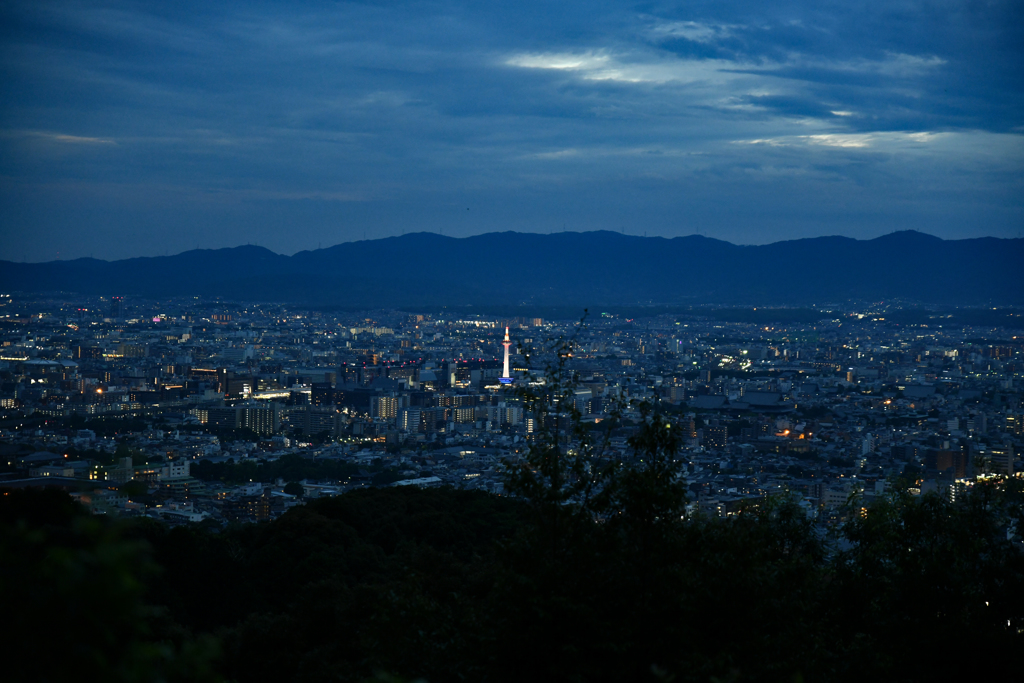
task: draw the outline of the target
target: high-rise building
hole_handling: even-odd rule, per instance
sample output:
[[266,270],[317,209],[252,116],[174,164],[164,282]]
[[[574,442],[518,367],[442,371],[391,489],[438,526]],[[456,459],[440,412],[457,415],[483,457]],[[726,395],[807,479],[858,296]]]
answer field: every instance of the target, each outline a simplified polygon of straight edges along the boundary
[[188,371],[188,376],[190,380],[196,381],[204,383],[205,388],[222,393],[227,390],[227,386],[228,373],[226,368],[219,368],[215,369],[207,368],[190,368]]
[[256,495],[248,495],[236,496],[226,499],[222,503],[222,514],[225,519],[232,521],[261,521],[270,519],[270,496],[268,490]]
[[1010,434],[1020,435],[1024,434],[1024,416],[1018,415],[1008,415],[1006,418],[1006,429]]
[[281,409],[281,405],[277,403],[271,403],[266,405],[252,406],[245,406],[242,413],[245,427],[259,434],[270,434],[275,433],[280,430]]
[[988,462],[990,471],[997,474],[1014,475],[1014,453],[1012,445],[1001,445],[1003,446],[993,447],[983,456]]
[[111,298],[110,307],[110,318],[117,319],[122,319],[125,317],[124,298],[120,296],[115,296]]
[[518,425],[522,423],[523,419],[523,409],[518,406],[509,406],[503,402],[495,406],[486,406],[484,410],[487,419],[495,425]]
[[442,407],[435,407],[431,408],[425,408],[421,410],[420,421],[423,431],[429,434],[437,432],[440,424],[442,429],[448,418],[449,409]]
[[309,436],[326,433],[331,436],[336,436],[341,433],[343,425],[343,415],[333,408],[308,406],[301,410],[301,415],[293,414],[292,419],[293,423],[301,427],[304,435]]
[[452,412],[455,423],[470,423],[476,421],[476,409],[473,407],[466,406],[468,407],[457,407]]
[[101,347],[90,344],[82,343],[73,348],[75,358],[85,360],[98,360],[103,358],[103,350]]
[[399,405],[399,398],[394,396],[375,396],[370,399],[370,411],[371,417],[377,417],[389,420],[397,417]]
[[421,409],[413,407],[399,409],[398,416],[397,425],[400,430],[411,432],[416,432],[420,431],[421,415]]
[[207,424],[219,427],[234,429],[243,426],[242,421],[243,419],[239,408],[231,406],[225,407],[212,407],[207,409]]
[[591,414],[591,402],[593,398],[592,392],[588,389],[577,389],[574,393],[574,402],[575,408],[579,411],[581,415],[587,415]]
[[711,448],[716,448],[723,449],[727,447],[727,439],[728,431],[726,426],[710,426],[705,429],[706,445]]
[[332,383],[328,382],[312,382],[310,401],[313,406],[328,406],[333,404],[334,400],[334,388]]

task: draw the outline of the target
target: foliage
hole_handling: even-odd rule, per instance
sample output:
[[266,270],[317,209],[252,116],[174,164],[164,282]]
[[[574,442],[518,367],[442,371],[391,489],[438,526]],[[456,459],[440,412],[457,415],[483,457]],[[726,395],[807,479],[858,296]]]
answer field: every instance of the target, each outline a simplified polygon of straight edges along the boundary
[[[979,667],[1008,671],[1015,665],[1015,652],[1021,645],[1021,629],[1024,625],[1024,560],[1019,543],[1007,539],[1006,525],[1021,515],[1020,481],[1011,478],[979,484],[971,493],[955,503],[934,494],[916,497],[899,488],[872,508],[867,516],[854,518],[843,531],[852,546],[836,558],[834,575],[838,606],[850,608],[837,621],[846,637],[856,644],[866,664],[874,664],[864,673],[882,675],[894,680],[925,680],[920,660],[906,657],[908,650],[919,654],[924,661],[943,662],[941,669],[935,668],[936,677],[973,677],[979,675]],[[948,658],[944,634],[957,633],[957,647],[982,657]]]
[[123,435],[132,432],[143,432],[155,423],[155,419],[151,417],[88,417],[74,414],[61,418],[60,425],[69,430],[90,429],[99,437]]
[[69,446],[64,449],[68,457],[69,461],[84,460],[91,460],[100,465],[107,466],[113,465],[115,461],[115,454],[113,453],[96,449],[78,449],[73,446]]
[[148,484],[142,481],[133,479],[123,483],[118,487],[119,491],[133,500],[137,500],[147,496],[149,489]]
[[507,491],[529,502],[534,512],[537,532],[547,537],[545,541],[553,552],[559,552],[563,543],[577,531],[581,524],[589,524],[600,503],[595,497],[610,472],[611,466],[602,464],[603,446],[598,434],[583,425],[581,414],[575,403],[575,392],[579,382],[567,365],[576,341],[576,336],[554,340],[549,351],[556,361],[547,368],[539,388],[525,387],[517,389],[517,394],[524,408],[542,428],[535,436],[523,458],[504,462]]
[[641,427],[627,440],[634,456],[614,469],[604,491],[612,526],[622,525],[626,535],[640,542],[656,540],[647,536],[653,533],[661,537],[661,530],[676,525],[683,515],[687,496],[681,469],[682,463],[678,456],[684,433],[683,429],[645,403],[640,406]]
[[[280,478],[287,481],[314,480],[343,480],[359,474],[360,468],[354,465],[336,460],[323,458],[316,459],[303,457],[297,454],[287,454],[274,461],[233,463],[229,462],[212,462],[206,459],[197,461],[191,468],[191,474],[198,479],[206,481],[221,481],[225,483],[242,483],[250,481],[275,481]],[[370,466],[370,470],[378,470],[382,468]]]
[[155,580],[160,568],[149,558],[148,545],[125,537],[124,527],[92,516],[63,493],[55,491],[31,492],[12,490],[0,495],[0,596],[10,623],[3,640],[5,681],[101,680],[106,681],[217,681],[211,665],[218,649],[210,635],[196,639],[167,619],[163,611],[145,602],[146,584]]
[[[935,680],[950,674],[989,678],[1024,644],[1019,629],[1024,618],[1024,566],[1018,543],[1007,539],[1006,525],[1021,519],[1021,495],[1016,480],[990,480],[953,503],[934,496],[911,496],[899,491],[841,529],[842,551],[823,538],[793,499],[767,499],[727,519],[699,516],[680,519],[682,492],[671,478],[655,477],[654,450],[671,470],[672,439],[654,412],[633,443],[633,457],[610,475],[602,513],[562,537],[555,553],[533,503],[478,492],[404,487],[360,490],[340,497],[315,500],[268,524],[231,526],[223,530],[189,526],[169,528],[147,519],[116,526],[88,517],[64,493],[19,494],[2,505],[4,603],[26,615],[14,644],[48,663],[41,649],[57,642],[100,659],[78,662],[85,672],[103,670],[102,680],[133,680],[134,672],[173,671],[179,664],[209,673],[209,640],[188,633],[217,634],[222,644],[221,675],[234,680],[361,681],[379,671],[425,680],[655,680],[652,667],[676,681],[741,680]],[[958,646],[983,657],[948,657],[950,633]],[[42,631],[61,640],[34,639]]]
[[198,565],[205,568],[205,580],[183,590],[173,585],[163,585],[164,597],[176,617],[190,627],[222,633],[224,645],[224,674],[236,680],[363,680],[378,670],[389,670],[411,679],[424,675],[430,680],[443,680],[479,662],[466,650],[474,640],[480,595],[488,590],[487,575],[480,569],[496,540],[510,536],[522,523],[522,504],[479,492],[404,488],[363,489],[340,497],[316,500],[294,509],[271,524],[236,526],[215,534],[188,527],[146,529],[147,537],[157,549],[157,558],[173,575]]
[[148,455],[142,450],[131,447],[123,443],[117,446],[114,457],[117,460],[130,457],[132,460],[132,465],[136,467],[148,464]]

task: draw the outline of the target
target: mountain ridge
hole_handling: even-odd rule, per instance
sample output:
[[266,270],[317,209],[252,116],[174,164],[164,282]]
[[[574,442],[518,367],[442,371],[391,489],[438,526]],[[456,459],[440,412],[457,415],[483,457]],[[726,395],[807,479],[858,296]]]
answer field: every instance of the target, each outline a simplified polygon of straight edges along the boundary
[[755,245],[739,245],[697,234],[672,238],[626,235],[612,231],[541,233],[495,232],[460,238],[420,232],[374,240],[362,240],[284,255],[256,245],[190,250],[171,255],[108,261],[90,258],[38,263],[0,262],[0,287],[8,291],[133,295],[148,297],[197,296],[297,303],[387,307],[408,305],[514,303],[593,305],[629,303],[760,303],[795,304],[852,299],[900,299],[962,305],[1024,303],[1024,280],[1018,275],[1024,259],[1023,239],[984,237],[950,241],[909,229],[865,240],[839,236],[823,236]]

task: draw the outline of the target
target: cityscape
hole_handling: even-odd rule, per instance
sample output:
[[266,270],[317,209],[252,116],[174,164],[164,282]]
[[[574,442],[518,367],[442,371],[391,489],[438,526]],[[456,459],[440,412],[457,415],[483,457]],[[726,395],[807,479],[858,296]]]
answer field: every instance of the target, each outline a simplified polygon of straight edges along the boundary
[[[151,516],[171,524],[209,520],[219,523],[268,520],[305,501],[368,486],[447,486],[503,494],[503,464],[520,459],[543,426],[525,402],[521,388],[545,386],[545,373],[555,362],[551,340],[571,340],[572,407],[595,434],[607,433],[608,458],[626,459],[643,403],[656,406],[681,427],[689,512],[725,516],[767,496],[790,495],[823,528],[866,508],[901,476],[913,480],[913,494],[934,492],[953,500],[982,478],[1021,472],[1024,322],[1011,310],[1005,327],[955,324],[951,314],[928,312],[916,322],[900,323],[902,306],[881,302],[830,309],[716,309],[635,316],[581,311],[581,320],[412,313],[399,311],[327,312],[276,305],[134,300],[120,296],[64,301],[6,297],[2,322],[4,486],[60,486],[99,514]],[[125,494],[125,482],[139,482]]]
[[3,682],[218,683],[920,683],[1019,680],[1024,631],[1024,3],[1008,0],[876,3],[580,0],[497,2],[149,2],[145,0],[11,0],[0,4],[0,601],[5,619],[0,665]]

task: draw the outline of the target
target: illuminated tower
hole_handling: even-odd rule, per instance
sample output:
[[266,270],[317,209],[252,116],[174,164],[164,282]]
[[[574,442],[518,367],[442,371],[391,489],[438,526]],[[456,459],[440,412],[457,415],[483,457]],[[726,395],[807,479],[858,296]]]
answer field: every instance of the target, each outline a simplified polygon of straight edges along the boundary
[[509,360],[509,352],[511,344],[508,327],[507,326],[503,342],[504,350],[504,356],[503,373],[499,380],[502,384],[511,384],[513,380],[510,375]]

